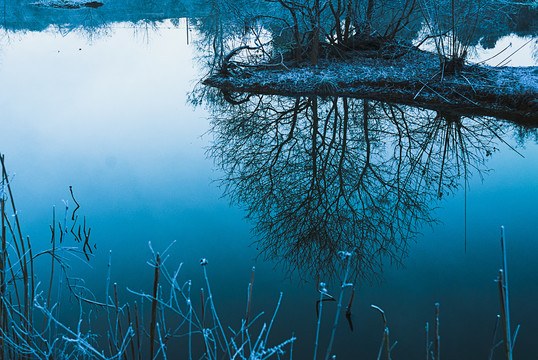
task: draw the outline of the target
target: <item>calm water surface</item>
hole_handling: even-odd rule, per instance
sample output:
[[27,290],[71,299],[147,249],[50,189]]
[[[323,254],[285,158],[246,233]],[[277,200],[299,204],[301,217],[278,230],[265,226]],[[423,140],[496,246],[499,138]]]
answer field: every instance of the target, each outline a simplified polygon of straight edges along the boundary
[[[25,234],[29,235],[37,248],[48,248],[53,204],[60,215],[66,199],[73,206],[68,190],[71,185],[92,230],[92,240],[98,246],[89,268],[74,261],[73,271],[82,276],[98,296],[103,294],[107,262],[112,251],[112,281],[119,283],[120,296],[128,297],[125,287],[150,290],[153,270],[145,263],[150,257],[148,242],[156,249],[162,250],[175,240],[168,262],[172,267],[184,262],[183,277],[193,279],[195,288],[202,286],[199,258],[208,258],[215,300],[225,320],[236,326],[243,313],[252,266],[256,266],[253,311],[272,313],[281,290],[285,295],[270,338],[276,344],[296,333],[295,358],[311,357],[315,335],[316,278],[301,284],[295,276],[288,280],[284,270],[258,258],[250,223],[242,205],[232,206],[215,181],[226,175],[207,153],[215,136],[210,112],[202,107],[193,108],[186,99],[199,77],[193,45],[187,44],[184,19],[177,27],[165,21],[155,29],[136,29],[128,23],[112,24],[106,36],[93,37],[78,29],[62,35],[52,28],[41,32],[4,33],[0,47],[0,105],[1,111],[0,152],[4,152]],[[439,223],[424,226],[422,233],[409,246],[404,268],[385,264],[380,282],[358,284],[353,307],[354,332],[350,332],[343,318],[337,333],[336,354],[341,358],[376,359],[382,333],[382,321],[370,304],[381,306],[388,315],[391,338],[398,341],[393,353],[395,359],[423,358],[425,321],[433,322],[434,302],[441,303],[442,354],[444,358],[487,358],[496,316],[499,311],[496,278],[501,258],[499,236],[501,224],[507,228],[512,320],[521,325],[514,356],[524,359],[538,356],[535,340],[538,335],[538,265],[537,261],[538,147],[534,137],[520,141],[509,126],[502,141],[493,139],[498,150],[485,160],[483,179],[474,173],[465,192],[462,187],[452,195],[430,204]],[[322,344],[326,344],[335,306],[327,302]],[[331,284],[328,291],[337,292]]]

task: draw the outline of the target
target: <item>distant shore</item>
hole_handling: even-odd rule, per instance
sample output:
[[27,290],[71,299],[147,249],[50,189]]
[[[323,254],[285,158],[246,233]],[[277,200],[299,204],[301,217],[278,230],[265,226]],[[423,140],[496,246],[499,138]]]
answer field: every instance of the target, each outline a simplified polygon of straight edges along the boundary
[[538,127],[538,67],[495,67],[467,64],[457,75],[448,75],[441,72],[437,55],[422,51],[411,51],[403,57],[388,59],[358,57],[348,60],[332,61],[322,60],[317,66],[307,65],[291,68],[278,67],[242,68],[226,74],[220,73],[203,80],[203,84],[231,92],[247,92],[291,96],[341,96],[354,97],[413,105],[438,110],[444,110],[463,115],[493,116],[511,120],[522,121]]

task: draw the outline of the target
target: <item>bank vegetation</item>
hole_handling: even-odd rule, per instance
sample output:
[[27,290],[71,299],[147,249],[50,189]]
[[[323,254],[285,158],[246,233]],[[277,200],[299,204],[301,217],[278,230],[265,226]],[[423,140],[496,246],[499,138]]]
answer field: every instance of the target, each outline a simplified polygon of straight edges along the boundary
[[[438,2],[423,0],[405,0],[393,2],[370,0],[366,1],[320,0],[300,1],[278,0],[267,2],[271,7],[270,15],[260,15],[255,12],[239,15],[242,31],[236,28],[213,34],[212,53],[216,56],[203,83],[230,92],[249,92],[295,96],[299,95],[346,96],[388,100],[407,104],[431,106],[474,115],[485,115],[530,122],[538,122],[538,67],[525,68],[505,66],[519,49],[498,55],[500,66],[487,66],[482,63],[471,63],[468,58],[475,45],[483,40],[500,16],[513,13],[516,6],[530,12],[537,11],[530,5],[515,4],[506,1],[482,0],[472,1],[446,0]],[[532,36],[526,45],[533,46]]]

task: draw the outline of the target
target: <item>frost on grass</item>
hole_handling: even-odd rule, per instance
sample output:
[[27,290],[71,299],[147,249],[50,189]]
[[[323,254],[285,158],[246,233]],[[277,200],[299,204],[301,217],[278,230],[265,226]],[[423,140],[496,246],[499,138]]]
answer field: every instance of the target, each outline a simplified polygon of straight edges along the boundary
[[519,68],[511,67],[494,67],[479,65],[467,65],[456,75],[445,74],[440,68],[438,55],[421,51],[411,51],[404,56],[395,59],[365,58],[357,57],[345,60],[323,60],[316,66],[310,65],[294,68],[285,68],[263,67],[258,69],[246,68],[232,76],[217,74],[206,79],[203,83],[228,91],[294,96],[303,95],[362,97],[387,100],[396,102],[461,106],[471,106],[489,116],[497,115],[503,117],[501,111],[509,115],[516,112],[521,117],[537,119],[538,112],[538,67]]
[[517,92],[526,92],[530,93],[533,92],[538,94],[538,67],[524,67],[520,68],[504,67],[495,71],[495,78],[497,86]]
[[96,1],[74,0],[41,0],[31,3],[31,5],[42,7],[56,8],[67,9],[92,8],[97,8],[103,6],[103,3]]
[[434,74],[438,65],[435,58],[421,53],[410,55],[405,61],[398,61],[379,59],[367,59],[341,61],[321,62],[319,66],[311,66],[283,70],[248,71],[237,77],[216,77],[210,78],[209,83],[225,83],[239,87],[243,86],[250,87],[257,85],[264,87],[286,90],[292,92],[307,92],[314,91],[317,84],[331,82],[338,86],[340,90],[352,89],[354,84],[385,81],[393,81],[400,82],[407,81],[428,80],[428,74]]

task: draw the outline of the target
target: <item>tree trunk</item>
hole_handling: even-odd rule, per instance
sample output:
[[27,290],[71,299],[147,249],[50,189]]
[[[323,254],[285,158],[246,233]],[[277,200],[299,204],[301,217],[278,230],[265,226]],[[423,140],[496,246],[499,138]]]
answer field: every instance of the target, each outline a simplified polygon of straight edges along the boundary
[[320,11],[321,11],[320,7],[319,0],[315,0],[314,9],[314,21],[312,42],[311,59],[312,64],[317,64],[319,56],[319,47],[320,25]]
[[295,11],[290,10],[293,18],[294,23],[293,28],[294,26],[294,35],[296,47],[295,50],[296,54],[296,64],[299,65],[302,61],[302,53],[301,38],[299,30],[299,26],[297,17]]
[[368,0],[368,3],[366,13],[366,22],[365,31],[368,35],[371,32],[372,28],[372,21],[374,5],[374,0]]

